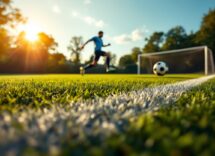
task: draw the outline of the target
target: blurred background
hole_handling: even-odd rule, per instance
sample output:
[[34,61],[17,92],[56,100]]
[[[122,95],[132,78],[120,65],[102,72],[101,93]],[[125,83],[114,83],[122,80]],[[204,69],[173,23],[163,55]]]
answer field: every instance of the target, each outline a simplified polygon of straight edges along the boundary
[[[92,61],[93,57],[93,43],[84,51],[80,51],[79,48],[86,40],[96,35],[99,30],[105,30],[105,35],[104,42],[112,42],[112,47],[106,49],[112,56],[111,64],[118,69],[115,73],[137,73],[137,58],[138,54],[178,49],[206,45],[215,53],[215,1],[207,0],[199,2],[192,0],[187,1],[183,0],[179,2],[170,0],[165,0],[161,2],[144,0],[142,1],[120,0],[116,2],[112,0],[108,1],[94,0],[73,1],[65,0],[60,2],[55,0],[49,0],[45,1],[39,0],[35,1],[19,0],[0,0],[0,73],[4,74],[15,73],[79,73],[79,67]],[[191,69],[195,72],[203,63],[203,55],[194,56],[195,61],[185,62],[196,69]],[[100,64],[95,68],[89,71],[89,73],[105,73],[104,63],[104,59],[101,59]],[[184,61],[182,57],[178,62],[178,71],[182,70]],[[176,56],[168,56],[169,59],[174,60]]]

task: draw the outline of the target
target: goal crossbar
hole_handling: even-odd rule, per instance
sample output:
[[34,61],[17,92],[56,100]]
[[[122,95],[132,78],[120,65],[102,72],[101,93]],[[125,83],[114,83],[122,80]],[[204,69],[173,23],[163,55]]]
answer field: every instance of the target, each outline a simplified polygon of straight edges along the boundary
[[[168,54],[179,53],[188,51],[199,50],[203,50],[204,52],[204,57],[205,67],[204,65],[205,71],[205,75],[209,75],[208,62],[208,58],[209,52],[212,53],[210,49],[206,46],[199,46],[197,47],[187,48],[175,50],[164,51],[158,52],[147,53],[141,54],[138,55],[138,60],[137,64],[138,66],[137,73],[140,74],[141,74],[141,57],[153,56],[158,55],[163,55]],[[213,69],[213,73],[214,71],[214,67],[212,67]]]
[[206,46],[198,46],[200,47],[187,48],[175,50],[164,51],[162,52],[163,51],[159,52],[146,53],[138,55],[141,57],[142,56],[148,56],[159,55],[157,54],[162,55],[172,53],[176,53],[184,51],[200,50],[202,49],[202,50],[208,47]]

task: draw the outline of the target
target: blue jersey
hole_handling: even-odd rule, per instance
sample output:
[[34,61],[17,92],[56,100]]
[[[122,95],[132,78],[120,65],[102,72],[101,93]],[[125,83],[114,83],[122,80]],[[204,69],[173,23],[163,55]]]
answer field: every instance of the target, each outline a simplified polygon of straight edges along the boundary
[[95,51],[101,51],[103,46],[103,40],[99,37],[96,36],[91,39],[89,40],[92,41],[93,41],[95,45]]

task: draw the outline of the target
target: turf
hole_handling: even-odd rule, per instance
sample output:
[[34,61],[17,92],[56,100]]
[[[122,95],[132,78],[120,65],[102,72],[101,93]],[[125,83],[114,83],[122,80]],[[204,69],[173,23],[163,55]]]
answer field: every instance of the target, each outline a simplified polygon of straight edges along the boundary
[[150,75],[143,75],[139,76],[135,75],[88,75],[84,76],[76,75],[18,75],[10,76],[4,75],[6,76],[0,76],[0,110],[9,109],[13,108],[13,111],[15,111],[20,107],[29,107],[33,108],[48,107],[54,104],[66,104],[70,102],[81,98],[86,99],[98,97],[105,97],[112,94],[119,94],[119,93],[142,89],[145,87],[154,86],[160,84],[172,83],[173,82],[180,81],[201,76],[202,75],[173,75],[162,77],[158,77]]
[[[125,124],[119,133],[115,133],[104,138],[99,135],[95,135],[79,134],[82,130],[78,131],[79,136],[74,135],[75,128],[68,122],[71,129],[70,133],[64,135],[57,141],[61,144],[48,148],[37,148],[30,146],[24,141],[20,144],[22,155],[49,155],[53,154],[62,155],[95,155],[99,156],[106,155],[127,155],[131,156],[142,155],[144,156],[169,155],[175,156],[180,155],[185,155],[189,156],[196,155],[206,156],[215,154],[215,114],[215,79],[214,79],[183,94],[177,102],[171,106],[153,113],[148,113],[131,119],[129,118],[124,121]],[[117,94],[134,90],[142,89],[145,87],[150,87],[161,84],[171,83],[198,77],[202,75],[173,75],[162,77],[157,77],[149,75],[135,76],[137,75],[87,75],[83,77],[78,75],[24,75],[20,76],[0,76],[0,110],[0,119],[3,112],[5,114],[5,110],[17,111],[21,108],[27,109],[48,107],[59,103],[67,105],[72,100],[81,99],[91,99],[97,97],[105,97],[111,94]],[[13,125],[3,124],[4,129],[12,130],[8,126],[12,127],[13,131],[9,131],[11,134],[16,128],[19,135],[27,127],[21,126],[26,124],[16,124],[23,121],[19,115],[12,118],[7,118],[14,113],[6,114],[4,121],[9,121]],[[52,129],[47,132],[47,136],[51,137],[52,132],[58,131],[58,129]],[[38,122],[42,122],[44,118],[40,118]],[[0,149],[6,150],[5,148],[0,145]],[[50,139],[44,134],[45,139]]]
[[127,128],[119,134],[110,137],[104,140],[96,142],[91,140],[90,142],[80,144],[73,142],[71,138],[64,139],[64,148],[63,155],[80,153],[82,155],[129,155],[136,156],[140,155],[145,156],[155,156],[164,155],[177,156],[184,155],[189,156],[198,155],[207,156],[214,155],[215,151],[215,96],[215,78],[205,84],[195,88],[191,91],[182,95],[181,97],[174,106],[161,110],[155,113],[149,113],[141,116],[134,120],[130,120]]

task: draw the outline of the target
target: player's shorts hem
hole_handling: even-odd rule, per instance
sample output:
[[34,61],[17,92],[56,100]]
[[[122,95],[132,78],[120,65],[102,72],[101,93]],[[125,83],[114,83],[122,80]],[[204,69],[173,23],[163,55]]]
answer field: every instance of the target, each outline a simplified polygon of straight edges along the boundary
[[101,56],[105,56],[106,54],[107,53],[101,50],[95,50],[95,55],[94,60],[97,61],[99,60]]

